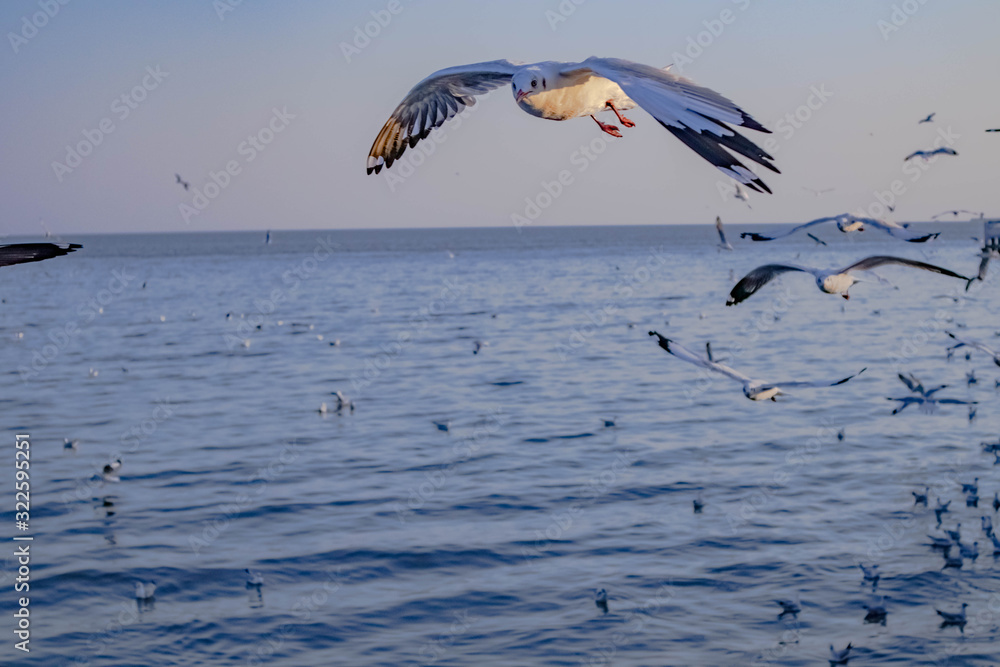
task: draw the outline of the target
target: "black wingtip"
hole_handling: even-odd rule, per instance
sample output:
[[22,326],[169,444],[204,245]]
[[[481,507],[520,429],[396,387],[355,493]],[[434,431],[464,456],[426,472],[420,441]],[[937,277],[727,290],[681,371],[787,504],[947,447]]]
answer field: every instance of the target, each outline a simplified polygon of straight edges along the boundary
[[765,241],[769,241],[773,240],[773,237],[764,236],[758,233],[750,232],[740,233],[740,238],[745,238],[749,237],[753,241],[758,242]]

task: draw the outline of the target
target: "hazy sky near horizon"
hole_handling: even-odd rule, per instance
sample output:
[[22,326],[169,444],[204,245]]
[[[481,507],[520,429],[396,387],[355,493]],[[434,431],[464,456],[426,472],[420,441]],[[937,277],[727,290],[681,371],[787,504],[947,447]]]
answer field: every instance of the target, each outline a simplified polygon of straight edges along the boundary
[[[712,223],[716,214],[729,222],[793,222],[870,206],[896,185],[897,220],[925,220],[944,209],[967,208],[999,217],[1000,134],[983,131],[1000,125],[1000,88],[998,84],[1000,4],[993,0],[707,0],[681,2],[570,0],[488,2],[380,0],[358,2],[183,0],[166,3],[78,0],[13,0],[0,4],[3,150],[0,161],[4,206],[0,234],[38,234],[40,218],[55,233],[419,227],[508,225],[565,170],[573,179],[532,222],[539,225]],[[779,175],[755,168],[775,194],[750,196],[752,208],[719,192],[731,182],[638,109],[629,114],[638,126],[612,139],[587,118],[558,123],[534,118],[517,108],[507,87],[481,100],[459,127],[446,126],[433,154],[368,177],[364,169],[368,149],[389,114],[413,84],[442,67],[503,58],[526,61],[584,59],[591,55],[619,57],[659,66],[675,63],[683,74],[729,97],[772,130]],[[961,155],[940,158],[922,171],[902,158],[945,138]],[[186,220],[179,205],[194,205],[195,190],[205,193],[214,175],[220,186],[202,211]],[[603,151],[591,160],[578,151],[588,144]],[[175,172],[192,184],[189,192],[175,182]],[[835,190],[818,197],[803,188]],[[916,123],[934,111],[935,123]],[[767,136],[746,131],[758,144]]]

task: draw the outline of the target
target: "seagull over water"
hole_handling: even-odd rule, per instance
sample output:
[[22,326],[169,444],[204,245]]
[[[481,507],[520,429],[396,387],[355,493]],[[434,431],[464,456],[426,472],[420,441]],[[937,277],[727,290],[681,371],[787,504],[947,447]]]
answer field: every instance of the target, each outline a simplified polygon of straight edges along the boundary
[[928,123],[933,122],[933,119],[936,114],[936,112],[932,112],[934,113],[931,113],[927,116],[919,121],[918,120],[918,124]]
[[992,357],[995,364],[1000,367],[1000,354],[978,340],[966,339],[960,337],[948,331],[944,331],[949,337],[956,341],[956,344],[948,348],[949,352],[962,347],[967,347],[978,350],[987,354]]
[[853,272],[866,271],[887,265],[899,265],[922,269],[965,280],[968,284],[971,279],[941,267],[919,261],[891,256],[871,256],[841,269],[824,270],[790,264],[769,264],[758,267],[742,278],[732,290],[727,301],[728,306],[737,304],[745,300],[774,278],[786,272],[801,272],[810,273],[814,276],[817,287],[823,292],[830,294],[840,294],[845,300],[850,298],[848,291],[859,279],[854,276]]
[[622,59],[592,57],[582,62],[542,62],[530,64],[499,60],[446,68],[435,72],[414,86],[395,109],[375,140],[368,157],[366,167],[369,174],[388,168],[410,148],[466,108],[476,103],[476,97],[509,84],[516,103],[525,112],[540,118],[559,121],[590,116],[602,131],[616,137],[622,137],[618,127],[598,120],[595,114],[608,110],[614,112],[622,126],[630,128],[636,124],[620,112],[639,106],[678,139],[728,176],[758,192],[771,192],[769,188],[733,154],[743,156],[776,173],[781,173],[772,164],[773,157],[729,126],[737,126],[766,133],[770,132],[733,102],[716,92],[663,69]]
[[850,659],[850,652],[853,647],[849,642],[845,649],[839,650],[835,649],[831,643],[830,648],[830,660],[831,665],[846,665]]
[[[940,233],[932,233],[918,236],[910,233],[907,224],[900,224],[892,221],[880,219],[855,216],[847,213],[819,218],[794,227],[786,232],[772,236],[768,236],[754,232],[741,232],[741,238],[749,237],[752,241],[761,242],[771,241],[789,236],[801,230],[829,222],[835,222],[839,231],[846,233],[865,230],[866,226],[872,227],[885,232],[896,238],[913,243],[923,243],[938,237]],[[812,239],[819,241],[813,235],[809,234]]]
[[134,585],[134,595],[137,600],[149,600],[153,598],[155,594],[156,586],[155,580],[145,584],[137,581]]
[[721,219],[722,217],[716,216],[715,226],[720,239],[718,246],[721,250],[726,250],[733,251],[733,246],[727,241]]
[[859,373],[831,382],[806,382],[794,381],[774,383],[753,379],[725,365],[700,356],[688,349],[654,331],[650,331],[648,335],[657,337],[659,346],[672,355],[692,364],[717,372],[740,382],[743,386],[743,392],[746,397],[754,401],[769,400],[776,401],[777,395],[785,395],[784,389],[791,388],[807,388],[831,386],[842,384],[865,371],[864,367]]
[[79,244],[29,243],[0,245],[0,267],[32,262],[40,261],[68,254],[83,247]]

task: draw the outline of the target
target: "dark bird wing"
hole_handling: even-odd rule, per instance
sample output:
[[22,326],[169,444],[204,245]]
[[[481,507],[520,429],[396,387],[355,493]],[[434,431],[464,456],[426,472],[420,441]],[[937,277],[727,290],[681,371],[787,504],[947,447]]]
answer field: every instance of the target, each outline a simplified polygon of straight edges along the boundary
[[771,162],[774,158],[758,146],[732,129],[727,123],[766,133],[770,132],[733,102],[716,92],[666,70],[622,59],[590,57],[582,63],[566,65],[561,73],[569,75],[590,71],[619,85],[627,95],[681,141],[728,176],[752,189],[770,193],[771,191],[756,175],[725,149],[743,156],[776,173],[781,173]]
[[407,147],[414,147],[418,141],[429,136],[431,130],[439,127],[466,108],[476,103],[475,97],[509,84],[514,74],[522,65],[506,60],[493,61],[442,69],[432,74],[412,88],[386,122],[373,144],[368,157],[366,167],[368,174],[380,172],[383,167],[388,168],[403,154]]
[[830,381],[802,381],[778,382],[773,384],[782,388],[789,388],[800,387],[804,388],[836,386],[847,382],[855,377],[860,375],[867,370],[867,366],[856,373],[841,379]]
[[827,246],[827,243],[821,239],[817,237],[811,233],[807,233],[808,238],[809,237],[817,243],[824,246]]
[[968,282],[970,278],[938,266],[915,260],[890,256],[873,256],[861,260],[849,266],[844,268],[842,272],[871,270],[880,266],[893,264],[917,268],[964,280]]
[[783,273],[793,271],[807,272],[812,273],[810,269],[793,265],[767,264],[756,268],[743,277],[732,289],[726,303],[727,306],[735,305],[745,300],[774,278]]
[[725,375],[743,383],[752,382],[751,378],[725,365],[710,360],[697,354],[673,340],[669,339],[654,331],[650,331],[648,335],[657,337],[658,345],[670,354],[687,362]]
[[78,244],[27,243],[0,246],[0,267],[24,263],[40,261],[51,258],[68,254],[82,247]]
[[904,383],[911,392],[919,393],[923,395],[924,393],[924,389],[922,384],[913,374],[905,375],[899,372],[898,377]]

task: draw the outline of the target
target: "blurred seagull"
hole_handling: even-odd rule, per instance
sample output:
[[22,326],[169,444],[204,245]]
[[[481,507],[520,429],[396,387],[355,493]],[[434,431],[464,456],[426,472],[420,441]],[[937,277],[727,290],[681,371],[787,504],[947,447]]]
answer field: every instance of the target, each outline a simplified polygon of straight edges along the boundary
[[752,207],[749,202],[749,194],[746,189],[742,187],[739,183],[735,184],[735,188],[733,196],[734,198],[743,202],[752,210]]
[[896,238],[909,242],[922,243],[938,237],[940,233],[935,233],[919,236],[914,236],[907,231],[909,225],[901,225],[891,221],[880,219],[861,217],[845,213],[821,218],[794,227],[786,232],[773,236],[768,236],[753,232],[741,232],[741,238],[749,237],[752,241],[761,242],[771,241],[789,236],[803,229],[830,222],[835,222],[838,230],[844,233],[849,233],[857,231],[864,231],[866,225],[885,232]]
[[911,492],[914,497],[914,505],[918,504],[922,504],[926,507],[928,504],[928,497],[929,487],[925,487],[925,491],[923,493]]
[[942,611],[935,609],[936,613],[943,619],[942,626],[949,625],[965,625],[967,621],[966,613],[967,603],[962,603],[960,612],[955,613]]
[[847,665],[850,658],[849,655],[853,645],[849,643],[843,650],[836,650],[832,644],[830,646],[830,661],[831,665]]
[[544,62],[529,64],[500,60],[446,68],[432,74],[414,86],[395,109],[375,140],[367,159],[366,168],[369,174],[391,166],[402,154],[466,108],[475,104],[477,96],[508,85],[518,106],[528,114],[545,119],[560,120],[590,116],[604,132],[617,137],[622,137],[618,127],[601,122],[594,114],[611,110],[625,128],[636,125],[620,112],[639,106],[651,114],[658,122],[686,145],[731,178],[759,192],[770,192],[769,188],[728,150],[745,157],[776,173],[780,173],[770,161],[774,159],[759,147],[733,130],[729,124],[766,133],[770,132],[734,103],[716,92],[663,69],[621,59],[592,57],[582,62]]
[[445,422],[437,421],[431,421],[436,426],[439,431],[450,432],[450,420]]
[[924,397],[930,397],[939,390],[949,387],[946,384],[940,385],[931,389],[926,389],[921,382],[912,374],[897,373],[899,378],[912,392],[917,393]]
[[249,588],[254,587],[259,587],[263,585],[264,581],[263,576],[258,572],[252,571],[246,567],[245,572],[247,576],[246,586]]
[[335,408],[338,413],[347,410],[353,413],[355,406],[354,402],[347,398],[347,396],[340,390],[331,393],[337,398],[337,402]]
[[64,438],[64,449],[75,450],[77,449],[79,444],[79,440],[72,440],[68,438]]
[[978,477],[975,477],[973,483],[961,483],[963,493],[967,493],[978,494]]
[[721,250],[727,250],[732,251],[733,247],[727,240],[725,234],[721,217],[717,216],[716,218],[715,225],[720,241],[717,247]]
[[730,306],[742,302],[774,278],[786,272],[803,272],[812,274],[820,291],[830,294],[839,294],[845,299],[850,299],[848,291],[859,279],[854,276],[852,272],[865,271],[887,265],[901,265],[925,270],[964,280],[968,283],[970,279],[947,269],[919,261],[890,256],[873,256],[861,260],[842,269],[825,270],[789,264],[769,264],[758,267],[742,278],[732,290],[725,305]]
[[861,605],[867,612],[863,622],[867,623],[876,623],[885,624],[887,615],[887,610],[885,606],[885,597],[878,600],[873,599],[870,603]]
[[959,348],[966,346],[972,349],[978,350],[991,356],[996,365],[1000,367],[1000,354],[977,340],[967,339],[962,338],[948,331],[944,331],[947,335],[956,341],[956,344],[948,348],[949,353]]
[[877,571],[879,567],[879,564],[874,564],[870,567],[866,567],[862,562],[858,564],[863,573],[863,581],[872,583],[874,589],[880,579],[880,575]]
[[40,261],[68,254],[83,247],[79,244],[24,243],[22,244],[14,244],[0,245],[0,267],[32,262]]
[[951,210],[942,212],[930,217],[932,220],[936,220],[941,217],[949,215],[956,217],[962,213],[967,213],[972,216],[983,217],[984,213],[980,212],[976,212],[969,210],[963,209],[958,210]]
[[951,501],[949,501],[946,503],[942,503],[941,498],[936,498],[937,506],[934,510],[939,525],[941,521],[941,514],[950,512],[949,508]]
[[918,121],[918,124],[928,123],[933,122],[933,119],[936,114],[936,112],[932,113],[929,114],[929,115],[922,119]]
[[774,599],[773,601],[781,607],[782,611],[779,615],[779,619],[788,614],[795,616],[801,611],[800,605],[795,601],[784,599]]
[[927,535],[931,541],[931,546],[935,548],[944,549],[948,550],[955,544],[950,538],[938,537]]
[[111,481],[118,481],[118,477],[114,475],[122,468],[122,462],[120,458],[116,458],[115,460],[103,466],[102,474],[105,479]]
[[596,593],[595,600],[595,605],[602,610],[603,613],[608,613],[609,609],[608,610],[607,594],[605,589],[601,589]]
[[155,580],[145,584],[137,581],[134,585],[134,593],[137,600],[143,601],[152,599],[155,595],[156,585]]
[[919,150],[912,153],[903,159],[907,161],[915,157],[920,157],[926,161],[937,154],[957,156],[959,154],[955,150],[949,147],[940,147],[933,150]]
[[961,524],[957,522],[955,530],[950,530],[946,529],[944,532],[950,537],[955,544],[959,544],[961,539],[960,530]]
[[1000,494],[997,493],[999,492],[995,492],[994,498],[992,504],[995,512],[997,512],[1000,508]]
[[176,183],[182,185],[185,190],[189,190],[190,184],[182,179],[180,175],[175,173]]
[[718,372],[742,383],[744,395],[749,399],[757,401],[770,399],[775,402],[778,395],[785,395],[783,389],[792,388],[808,388],[834,386],[844,383],[864,372],[865,368],[855,374],[842,379],[830,382],[804,382],[796,381],[773,383],[753,379],[727,366],[700,356],[671,340],[654,331],[650,331],[648,335],[657,337],[659,346],[672,355],[692,364]]

